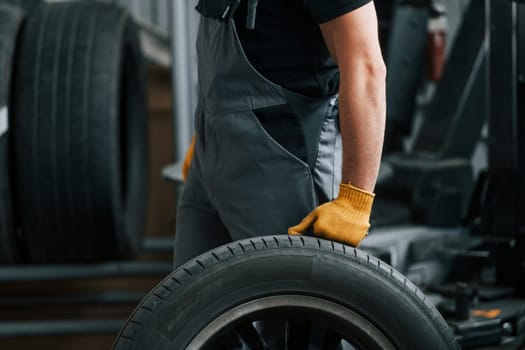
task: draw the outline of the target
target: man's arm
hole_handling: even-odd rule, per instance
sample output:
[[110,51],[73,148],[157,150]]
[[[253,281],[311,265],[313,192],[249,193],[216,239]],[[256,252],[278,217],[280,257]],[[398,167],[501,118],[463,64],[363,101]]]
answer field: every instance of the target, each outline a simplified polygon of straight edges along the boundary
[[340,122],[343,144],[343,167],[342,182],[352,184],[367,191],[373,192],[379,168],[384,134],[386,107],[385,88],[386,69],[383,61],[379,44],[377,26],[377,17],[373,1],[363,7],[320,25],[324,37],[331,54],[339,67],[340,73],[339,105],[340,115]]
[[292,235],[302,234],[311,228],[316,236],[357,246],[366,235],[370,226],[369,221],[374,196],[373,192],[377,178],[380,163],[386,114],[385,81],[386,71],[381,55],[377,30],[377,20],[374,6],[372,2],[358,9],[320,25],[329,50],[339,66],[340,74],[339,105],[341,133],[343,140],[343,174],[338,197],[334,200],[318,207],[297,225],[289,228],[288,233]]

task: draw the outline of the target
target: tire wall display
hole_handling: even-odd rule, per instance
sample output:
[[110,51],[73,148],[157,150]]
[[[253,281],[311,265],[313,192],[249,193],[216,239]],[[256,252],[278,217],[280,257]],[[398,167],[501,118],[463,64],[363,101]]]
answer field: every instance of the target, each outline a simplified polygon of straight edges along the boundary
[[145,227],[146,170],[146,114],[142,54],[139,47],[137,27],[125,10],[112,4],[87,1],[73,2],[43,3],[34,7],[20,34],[17,53],[18,57],[13,72],[13,89],[10,115],[13,133],[11,141],[17,218],[20,225],[28,256],[32,262],[84,262],[133,258],[139,247]]
[[[383,262],[361,251],[341,244],[309,237],[274,236],[257,238],[232,243],[203,254],[175,271],[149,293],[133,313],[115,341],[113,350],[132,349],[233,349],[230,335],[242,339],[250,349],[269,348],[308,348],[304,319],[313,315],[324,321],[326,330],[332,332],[347,321],[353,331],[343,331],[339,334],[360,349],[460,349],[451,330],[432,304],[419,289],[398,272]],[[291,320],[286,327],[286,344],[268,346],[272,338],[263,339],[263,333],[254,326],[259,322],[277,323],[271,316]],[[303,332],[290,332],[298,325],[302,327]],[[326,349],[339,348],[333,344]]]
[[16,229],[13,215],[12,196],[9,173],[10,169],[9,154],[9,136],[8,105],[9,90],[11,79],[11,70],[18,32],[22,23],[24,13],[15,7],[10,6],[0,1],[0,264],[13,263],[17,261],[18,257],[18,251],[16,243]]

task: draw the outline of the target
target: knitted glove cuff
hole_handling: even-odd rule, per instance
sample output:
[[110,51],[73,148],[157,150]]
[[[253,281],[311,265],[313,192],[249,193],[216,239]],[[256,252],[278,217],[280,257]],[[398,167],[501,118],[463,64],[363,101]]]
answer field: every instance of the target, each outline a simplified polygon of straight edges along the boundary
[[339,194],[337,199],[338,203],[346,208],[353,211],[357,217],[355,219],[368,222],[370,215],[375,194],[361,189],[351,184],[340,184],[339,189],[340,189]]

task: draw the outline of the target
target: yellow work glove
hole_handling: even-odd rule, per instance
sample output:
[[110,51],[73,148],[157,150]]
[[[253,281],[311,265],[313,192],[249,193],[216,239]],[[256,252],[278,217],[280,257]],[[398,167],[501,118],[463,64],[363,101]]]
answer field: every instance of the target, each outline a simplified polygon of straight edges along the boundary
[[338,197],[334,200],[318,207],[313,211],[299,224],[288,229],[288,234],[293,235],[299,235],[312,228],[315,236],[355,246],[367,235],[370,224],[369,222],[372,205],[375,195],[349,184],[340,184],[340,191]]
[[195,146],[195,136],[193,136],[193,137],[188,150],[185,156],[185,157],[182,168],[183,181],[185,182],[186,181],[188,172],[193,158]]

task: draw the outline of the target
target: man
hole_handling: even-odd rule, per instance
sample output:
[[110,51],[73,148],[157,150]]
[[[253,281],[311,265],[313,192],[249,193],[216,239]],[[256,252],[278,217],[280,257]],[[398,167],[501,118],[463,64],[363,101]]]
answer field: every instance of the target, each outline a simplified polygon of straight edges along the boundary
[[379,167],[385,122],[385,70],[378,39],[375,8],[371,0],[261,0],[258,5],[256,0],[201,0],[196,9],[202,14],[197,43],[199,66],[199,99],[195,123],[196,134],[186,160],[187,180],[178,208],[175,247],[175,265],[179,266],[195,256],[219,245],[239,239],[272,234],[301,234],[311,229],[316,236],[357,246],[367,233],[374,189]]

